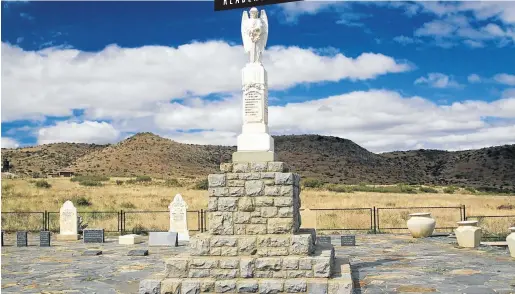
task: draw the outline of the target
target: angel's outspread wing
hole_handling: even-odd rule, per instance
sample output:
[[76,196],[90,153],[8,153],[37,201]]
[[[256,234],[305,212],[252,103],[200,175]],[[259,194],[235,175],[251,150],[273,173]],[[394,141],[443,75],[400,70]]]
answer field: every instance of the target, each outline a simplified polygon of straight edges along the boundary
[[261,38],[261,47],[264,51],[265,46],[266,47],[268,35],[268,19],[265,10],[261,10],[260,17],[260,18],[262,21],[263,28],[261,29],[263,30]]
[[250,51],[250,43],[252,42],[249,35],[248,34],[248,24],[249,16],[247,11],[244,11],[242,16],[241,29],[242,38],[243,42],[243,46],[246,52]]

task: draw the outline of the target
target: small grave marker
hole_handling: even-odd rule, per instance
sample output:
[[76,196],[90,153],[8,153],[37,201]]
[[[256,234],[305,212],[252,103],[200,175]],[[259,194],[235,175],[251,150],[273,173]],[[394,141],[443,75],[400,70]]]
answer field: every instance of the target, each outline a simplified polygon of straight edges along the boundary
[[342,235],[341,238],[341,246],[356,246],[355,235]]
[[102,251],[100,250],[88,250],[86,251],[81,255],[86,256],[95,256],[102,255]]
[[318,236],[317,239],[319,243],[329,243],[330,245],[331,241],[331,237],[329,236]]
[[17,247],[24,247],[28,246],[28,244],[27,231],[18,231],[16,235],[17,245]]
[[49,231],[41,231],[40,234],[40,247],[48,247],[52,246],[50,244],[51,236]]
[[177,247],[178,245],[178,233],[174,232],[150,232],[149,235],[149,246],[170,246]]
[[105,242],[104,229],[84,229],[83,232],[83,237],[84,243],[103,243]]
[[169,232],[178,232],[178,239],[182,241],[189,241],[189,234],[187,222],[187,211],[188,207],[186,203],[180,194],[177,194],[172,201],[168,207],[170,212],[170,227]]
[[134,249],[136,250],[131,250],[128,252],[128,256],[148,256],[148,250],[144,249]]

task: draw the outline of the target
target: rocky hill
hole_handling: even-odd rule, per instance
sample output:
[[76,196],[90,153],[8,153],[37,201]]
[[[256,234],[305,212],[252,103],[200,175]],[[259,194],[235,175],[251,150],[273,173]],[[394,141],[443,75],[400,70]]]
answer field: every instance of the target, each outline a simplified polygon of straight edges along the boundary
[[[400,151],[378,154],[370,152],[349,140],[333,137],[314,135],[275,136],[276,149],[279,160],[287,163],[304,177],[317,178],[329,183],[346,183],[393,184],[398,183],[456,185],[492,187],[510,189],[515,188],[515,145],[498,146],[474,150],[454,152],[431,150]],[[229,161],[236,147],[183,144],[148,133],[140,133],[119,143],[110,145],[77,144],[63,143],[16,149],[2,149],[2,157],[7,157],[14,167],[13,173],[47,173],[68,167],[74,169],[77,173],[116,176],[128,176],[147,175],[160,178],[177,177],[196,178],[217,171],[219,163]]]
[[86,144],[68,143],[56,143],[51,144],[15,149],[8,149],[2,148],[1,152],[2,158],[7,158],[12,166],[12,172],[21,175],[46,174],[68,167],[75,163],[75,161],[89,153],[98,150],[104,149],[107,145]]

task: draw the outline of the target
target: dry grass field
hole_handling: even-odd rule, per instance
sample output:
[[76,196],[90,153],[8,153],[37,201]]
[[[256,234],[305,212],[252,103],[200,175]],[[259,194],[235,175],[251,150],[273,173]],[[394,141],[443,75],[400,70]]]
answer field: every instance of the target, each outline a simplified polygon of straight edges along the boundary
[[[176,193],[180,193],[189,205],[189,210],[196,211],[207,207],[207,191],[191,189],[193,182],[181,179],[182,187],[173,187],[163,181],[153,180],[151,182],[127,183],[127,179],[112,178],[104,182],[103,186],[93,187],[83,186],[66,178],[50,178],[45,180],[52,186],[48,188],[36,187],[37,180],[30,179],[2,179],[1,212],[40,212],[45,211],[58,212],[61,205],[67,200],[73,201],[89,227],[101,227],[115,232],[118,227],[118,212],[122,210],[126,211],[126,229],[168,229],[169,215],[166,209]],[[436,206],[458,207],[464,205],[468,216],[495,215],[515,215],[515,196],[505,196],[473,194],[464,190],[459,190],[452,194],[438,193],[419,193],[415,194],[363,192],[341,193],[318,189],[305,188],[301,192],[302,209],[366,208],[377,207],[386,208]],[[370,210],[350,211],[303,211],[303,226],[310,227],[315,226],[319,229],[359,228],[365,231],[370,230],[371,217]],[[379,215],[380,227],[404,227],[409,213],[425,211],[431,212],[439,227],[454,227],[460,219],[460,211],[457,207],[447,209],[411,209],[399,210],[381,209]],[[2,213],[2,230],[28,228],[39,229],[41,225],[41,215],[9,214]],[[480,223],[489,234],[507,235],[509,226],[515,225],[515,217],[510,218],[486,219]],[[189,212],[189,226],[191,230],[198,229],[199,220],[197,212]],[[56,229],[58,225],[58,213],[50,214],[50,229]],[[112,213],[91,213],[95,211]],[[152,213],[144,211],[162,211]]]

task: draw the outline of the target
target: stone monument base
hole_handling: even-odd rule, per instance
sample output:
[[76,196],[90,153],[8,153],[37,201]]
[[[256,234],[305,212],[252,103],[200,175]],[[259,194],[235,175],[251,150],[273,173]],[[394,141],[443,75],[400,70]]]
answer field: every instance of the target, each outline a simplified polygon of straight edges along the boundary
[[276,159],[275,153],[272,151],[237,151],[239,152],[234,152],[232,156],[232,161],[233,163],[244,162],[274,162]]
[[[281,270],[291,266],[295,267],[295,263],[283,263],[278,270],[274,270],[270,269],[269,272],[276,273],[276,276],[285,276],[283,277],[259,277],[241,278],[242,271],[240,268],[243,258],[241,258],[240,265],[228,263],[222,259],[209,263],[207,262],[203,265],[201,261],[197,266],[203,266],[203,271],[212,273],[210,277],[169,278],[169,272],[155,274],[139,283],[139,294],[164,294],[172,293],[176,294],[195,293],[298,293],[321,294],[353,294],[353,285],[348,258],[337,257],[334,261],[334,265],[330,277],[304,277],[292,273],[301,272],[301,270]],[[237,266],[237,269],[220,269],[219,266]],[[215,266],[219,267],[211,269],[206,267]],[[308,265],[299,263],[298,266],[303,266]]]
[[336,294],[353,294],[353,286],[348,258],[336,257],[333,244],[316,244],[314,252],[307,256],[303,255],[273,256],[195,256],[191,254],[184,253],[169,259],[165,261],[165,271],[154,275],[140,282],[139,293],[144,294],[172,293],[177,294],[196,293],[285,293]]
[[75,241],[80,240],[80,234],[65,234],[67,235],[62,234],[58,234],[57,236],[56,234],[56,240],[61,241]]

